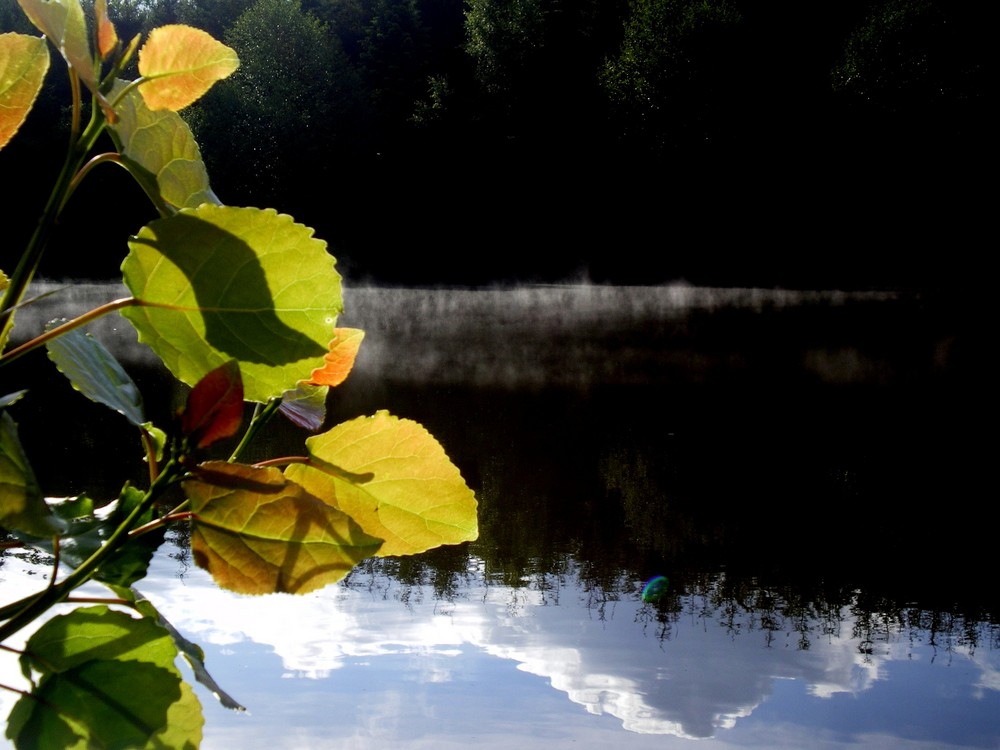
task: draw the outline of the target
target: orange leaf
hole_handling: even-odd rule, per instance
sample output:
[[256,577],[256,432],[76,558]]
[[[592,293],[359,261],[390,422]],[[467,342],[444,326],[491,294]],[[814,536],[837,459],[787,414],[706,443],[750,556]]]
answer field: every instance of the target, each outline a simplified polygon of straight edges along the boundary
[[24,122],[34,103],[49,65],[46,39],[12,33],[0,34],[0,148],[6,145]]
[[139,73],[146,80],[139,89],[149,109],[178,111],[198,100],[214,83],[229,76],[237,69],[239,62],[235,51],[215,39],[208,33],[192,27],[177,24],[159,27],[152,30],[139,54]]
[[107,0],[98,0],[95,4],[95,14],[97,22],[97,35],[98,51],[101,59],[104,60],[113,52],[119,41],[114,24],[112,23],[107,14]]
[[339,581],[361,560],[376,553],[382,540],[366,535],[349,516],[308,493],[304,488],[286,479],[277,469],[213,462],[203,465],[199,477],[210,478],[211,482],[194,480],[184,483],[193,516],[191,551],[195,563],[209,572],[220,587],[244,594],[262,594],[280,592],[303,594]]
[[313,371],[308,383],[314,385],[336,386],[344,382],[354,365],[360,346],[365,334],[363,330],[350,328],[335,328],[335,336],[330,345],[330,349],[324,358],[325,362],[324,366]]

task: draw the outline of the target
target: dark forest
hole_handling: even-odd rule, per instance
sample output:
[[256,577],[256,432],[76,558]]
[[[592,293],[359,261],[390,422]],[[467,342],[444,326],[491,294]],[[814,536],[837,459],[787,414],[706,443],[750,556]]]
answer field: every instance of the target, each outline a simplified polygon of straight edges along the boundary
[[[979,3],[907,0],[761,4],[740,0],[215,0],[110,0],[111,13],[124,40],[162,24],[185,23],[205,29],[238,51],[242,67],[185,114],[199,141],[216,193],[225,204],[273,207],[316,229],[350,282],[438,286],[476,286],[533,282],[666,283],[828,288],[939,287],[966,283],[986,229],[987,92],[985,11]],[[41,273],[49,277],[113,278],[124,254],[124,239],[156,214],[123,171],[108,166],[89,175],[90,187],[73,200]],[[30,232],[65,145],[67,76],[60,60],[49,72],[45,88],[27,124],[0,157],[12,249]],[[110,193],[126,211],[95,228],[85,193],[103,203]],[[0,29],[32,32],[14,0],[0,0]]]

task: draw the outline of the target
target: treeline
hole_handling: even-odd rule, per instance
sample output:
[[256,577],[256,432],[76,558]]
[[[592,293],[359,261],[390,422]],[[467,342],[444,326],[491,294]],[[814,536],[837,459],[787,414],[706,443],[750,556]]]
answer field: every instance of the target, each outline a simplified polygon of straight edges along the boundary
[[[785,226],[802,210],[819,223],[828,221],[824,204],[844,201],[852,214],[869,212],[868,200],[894,204],[893,190],[906,190],[903,200],[930,195],[912,182],[931,167],[937,176],[984,141],[986,27],[979,5],[965,0],[858,0],[812,3],[756,3],[745,0],[108,0],[122,39],[171,22],[202,27],[237,50],[242,68],[186,114],[201,144],[217,194],[228,204],[273,206],[318,229],[351,276],[420,283],[477,283],[515,279],[552,280],[576,275],[658,281],[697,274],[694,252],[743,241],[775,220]],[[34,123],[64,121],[66,83],[56,69]],[[44,128],[14,156],[0,155],[3,172],[38,165],[39,144],[63,142]],[[15,0],[0,0],[0,30],[25,30]],[[63,253],[58,263],[73,274],[86,274],[79,254]],[[872,196],[872,175],[883,177],[888,195]],[[784,217],[765,214],[783,201],[792,203]],[[747,263],[727,252],[734,277]],[[107,177],[112,194],[127,182]]]

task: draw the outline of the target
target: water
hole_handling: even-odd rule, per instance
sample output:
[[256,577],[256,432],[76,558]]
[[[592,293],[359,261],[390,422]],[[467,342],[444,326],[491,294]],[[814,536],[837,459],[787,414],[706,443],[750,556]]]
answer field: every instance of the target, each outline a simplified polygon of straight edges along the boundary
[[[989,478],[985,445],[967,421],[987,404],[974,320],[950,302],[900,292],[853,294],[740,290],[534,287],[490,292],[349,289],[343,322],[368,331],[356,371],[329,405],[333,422],[383,408],[420,421],[438,437],[480,498],[480,540],[413,558],[368,561],[339,584],[308,596],[241,597],[218,590],[186,554],[183,535],[171,538],[140,588],[183,633],[205,647],[208,669],[249,712],[229,712],[199,687],[206,715],[205,748],[559,747],[690,748],[1000,748],[1000,647],[989,509],[981,488]],[[53,494],[75,490],[79,475],[70,453],[92,456],[134,439],[109,416],[85,424],[107,427],[91,448],[60,454],[65,470],[45,475]],[[0,568],[5,599],[37,588],[45,568],[9,554]],[[277,424],[260,453],[292,451],[304,435]],[[666,593],[655,602],[642,601],[643,584],[655,574],[669,577]],[[142,384],[163,383],[141,356],[131,359]],[[112,491],[120,479],[104,461],[109,476],[89,476]],[[11,658],[4,658],[0,683],[16,682]],[[47,438],[27,428],[29,455]],[[0,692],[0,710],[8,710],[13,698]]]

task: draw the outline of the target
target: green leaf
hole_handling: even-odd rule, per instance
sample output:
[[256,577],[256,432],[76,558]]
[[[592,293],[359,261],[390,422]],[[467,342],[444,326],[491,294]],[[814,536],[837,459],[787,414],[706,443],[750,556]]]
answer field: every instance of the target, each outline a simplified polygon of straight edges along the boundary
[[[208,174],[197,143],[188,125],[176,112],[168,110],[151,111],[136,89],[130,89],[115,107],[119,119],[111,125],[109,131],[122,158],[151,199],[165,215],[182,208],[196,208],[203,203],[220,204],[219,200],[210,187]],[[121,92],[126,83],[117,81],[114,90],[115,96]]]
[[112,587],[122,598],[133,603],[144,616],[154,619],[158,624],[169,632],[179,650],[191,667],[197,681],[210,690],[224,707],[240,712],[247,709],[224,691],[210,674],[205,664],[205,655],[200,646],[184,637],[153,605],[150,601],[134,588]]
[[46,537],[65,531],[65,524],[53,514],[46,504],[39,486],[18,438],[16,423],[6,411],[0,411],[0,526],[10,530],[18,531],[40,537]]
[[350,517],[312,496],[273,468],[257,468],[222,462],[208,462],[206,476],[213,476],[213,484],[198,480],[184,483],[194,515],[191,543],[192,555],[197,565],[208,570],[220,587],[246,594],[283,592],[302,594],[339,581],[355,564],[377,552],[381,541],[364,533]]
[[41,88],[50,60],[45,39],[16,33],[0,33],[0,150],[12,139],[28,115]]
[[130,242],[130,252],[122,266],[125,283],[141,304],[122,311],[175,376],[192,386],[209,372],[232,358],[239,362],[246,400],[264,403],[285,393],[323,364],[342,304],[340,277],[323,241],[314,238],[312,230],[271,209],[240,208],[206,205],[149,223]]
[[[93,401],[107,406],[125,416],[132,425],[141,426],[146,422],[142,398],[137,386],[111,353],[96,339],[79,329],[74,329],[45,343],[49,357],[60,371],[69,379],[74,388]],[[49,323],[50,327],[65,320]]]
[[[419,423],[394,417],[383,410],[370,417],[363,417],[338,425],[327,432],[307,439],[306,444],[313,465],[293,464],[286,468],[285,475],[311,493],[347,513],[369,534],[386,540],[379,551],[380,556],[415,554],[440,545],[471,541],[478,537],[477,503],[474,495],[440,445]],[[344,475],[345,471],[359,476],[370,472],[374,478],[363,482]]]
[[198,699],[183,681],[174,661],[178,653],[169,634],[150,618],[139,619],[101,606],[78,609],[47,621],[29,640],[21,660],[42,676],[33,692],[17,702],[8,720],[7,735],[20,750],[70,747],[91,748],[196,748],[201,740],[203,720]]
[[[166,447],[168,443],[168,436],[163,430],[157,427],[150,422],[141,425],[153,447],[154,457],[157,462],[163,459]],[[144,460],[148,460],[148,455]]]
[[[84,496],[53,505],[54,512],[70,523],[58,542],[62,562],[76,568],[98,550],[133,510],[145,498],[145,493],[138,489],[126,486],[117,501],[108,505],[99,516],[93,514],[94,502]],[[145,576],[154,554],[165,538],[165,530],[161,528],[131,539],[103,562],[94,575],[95,579],[111,585],[130,586]],[[30,540],[34,546],[54,553],[53,541],[48,538]],[[134,522],[139,525],[153,521],[153,511],[149,510]]]
[[83,10],[79,0],[18,0],[22,9],[31,21],[52,43],[92,93],[97,93],[97,82],[94,62],[91,53],[88,30]]

